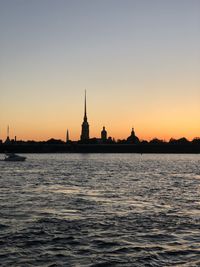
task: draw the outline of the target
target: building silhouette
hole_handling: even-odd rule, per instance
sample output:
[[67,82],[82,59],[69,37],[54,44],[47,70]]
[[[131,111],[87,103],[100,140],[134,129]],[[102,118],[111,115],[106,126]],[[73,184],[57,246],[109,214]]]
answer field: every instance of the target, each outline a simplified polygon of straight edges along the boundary
[[103,128],[101,132],[101,140],[104,142],[106,142],[107,138],[107,131],[105,130],[105,126],[103,126]]
[[85,90],[85,95],[84,110],[84,117],[82,125],[82,129],[80,139],[82,141],[88,141],[89,139],[89,125],[87,119],[87,113],[86,98],[86,92]]
[[134,128],[132,128],[131,134],[127,139],[127,143],[131,143],[136,144],[140,142],[138,137],[135,135]]

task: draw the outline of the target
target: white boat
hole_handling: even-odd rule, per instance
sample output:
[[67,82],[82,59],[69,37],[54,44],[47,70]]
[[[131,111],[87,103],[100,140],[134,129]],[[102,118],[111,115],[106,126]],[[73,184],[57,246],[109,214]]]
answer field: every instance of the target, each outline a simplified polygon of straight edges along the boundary
[[13,153],[7,153],[6,152],[4,161],[25,161],[26,159],[26,157],[20,156]]

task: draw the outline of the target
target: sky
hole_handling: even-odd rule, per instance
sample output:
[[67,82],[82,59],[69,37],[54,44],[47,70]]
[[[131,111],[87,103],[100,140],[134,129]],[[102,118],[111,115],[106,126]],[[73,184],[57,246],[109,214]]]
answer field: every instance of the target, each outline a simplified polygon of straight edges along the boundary
[[99,137],[103,126],[107,129],[108,135],[118,139],[128,138],[133,126],[137,136],[141,139],[149,140],[156,137],[160,139],[180,138],[184,136],[190,140],[200,136],[200,6],[200,0],[55,0],[0,0],[0,139],[5,139],[7,126],[10,125],[10,137],[25,140],[46,140],[53,138],[65,140],[66,136],[66,130],[69,129],[70,139],[79,140],[84,108],[84,90],[87,89],[87,110],[91,137]]

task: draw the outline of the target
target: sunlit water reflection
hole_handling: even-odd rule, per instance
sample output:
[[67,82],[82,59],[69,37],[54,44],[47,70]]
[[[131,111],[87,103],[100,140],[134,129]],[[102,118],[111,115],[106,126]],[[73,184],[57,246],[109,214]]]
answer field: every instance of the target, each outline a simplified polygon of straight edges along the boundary
[[200,155],[151,155],[117,154],[29,154],[26,162],[0,162],[0,266],[7,266],[163,266],[200,266]]

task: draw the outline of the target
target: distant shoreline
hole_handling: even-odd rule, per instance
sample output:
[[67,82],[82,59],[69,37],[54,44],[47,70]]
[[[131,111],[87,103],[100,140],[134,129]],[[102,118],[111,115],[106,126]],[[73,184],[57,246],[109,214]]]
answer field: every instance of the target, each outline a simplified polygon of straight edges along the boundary
[[156,144],[158,145],[152,144],[43,144],[37,143],[35,144],[0,144],[0,153],[10,152],[19,153],[127,153],[150,154],[154,153],[167,154],[173,154],[177,153],[184,154],[200,154],[200,144],[192,144],[190,143],[186,145],[180,144]]

